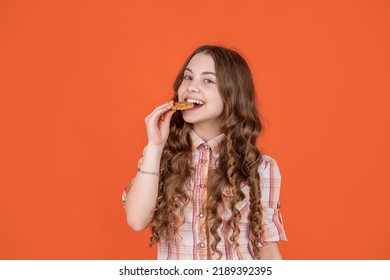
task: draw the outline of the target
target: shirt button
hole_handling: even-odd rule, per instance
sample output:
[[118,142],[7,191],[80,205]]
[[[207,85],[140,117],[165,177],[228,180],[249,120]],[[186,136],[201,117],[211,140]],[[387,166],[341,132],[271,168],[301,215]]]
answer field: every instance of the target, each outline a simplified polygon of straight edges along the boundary
[[206,185],[204,184],[200,184],[199,187],[201,188],[205,188]]
[[204,147],[204,149],[207,149],[205,150],[209,149],[209,146],[205,144]]
[[208,160],[204,159],[202,161],[203,164],[207,163],[207,161]]
[[204,216],[202,213],[198,216],[201,218],[205,217]]
[[201,248],[204,248],[205,246],[204,242],[203,244],[202,242],[200,245]]

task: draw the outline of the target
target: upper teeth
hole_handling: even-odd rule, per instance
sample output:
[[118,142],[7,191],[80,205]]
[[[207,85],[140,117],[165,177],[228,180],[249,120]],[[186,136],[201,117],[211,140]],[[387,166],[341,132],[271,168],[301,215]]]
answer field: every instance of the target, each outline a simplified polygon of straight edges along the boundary
[[196,103],[194,104],[204,105],[205,103],[203,101],[191,99],[186,99],[187,102]]

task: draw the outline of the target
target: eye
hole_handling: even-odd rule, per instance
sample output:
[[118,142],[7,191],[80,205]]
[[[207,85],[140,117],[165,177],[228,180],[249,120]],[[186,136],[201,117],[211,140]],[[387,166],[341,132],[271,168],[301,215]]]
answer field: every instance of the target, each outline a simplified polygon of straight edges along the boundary
[[187,75],[184,75],[183,78],[183,80],[191,80],[191,77]]
[[215,83],[213,81],[209,79],[208,79],[203,80],[207,83]]

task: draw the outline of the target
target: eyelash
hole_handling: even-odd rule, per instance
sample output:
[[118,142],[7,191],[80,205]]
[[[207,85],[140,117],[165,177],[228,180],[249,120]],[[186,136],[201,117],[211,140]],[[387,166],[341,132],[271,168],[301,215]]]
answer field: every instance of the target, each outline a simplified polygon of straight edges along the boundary
[[[183,80],[191,80],[191,77],[187,76],[189,75],[184,75]],[[205,83],[215,83],[213,81],[209,79],[205,79],[204,81],[209,81],[207,82]]]

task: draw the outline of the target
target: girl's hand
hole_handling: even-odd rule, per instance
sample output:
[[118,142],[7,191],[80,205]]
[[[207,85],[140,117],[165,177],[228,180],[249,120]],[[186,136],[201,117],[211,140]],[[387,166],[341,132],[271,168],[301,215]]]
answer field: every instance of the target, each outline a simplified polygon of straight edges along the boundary
[[169,127],[171,118],[175,110],[170,110],[173,106],[174,102],[172,100],[155,108],[152,113],[145,118],[145,121],[147,129],[148,141],[148,145],[157,146],[163,148],[167,140],[169,133]]

